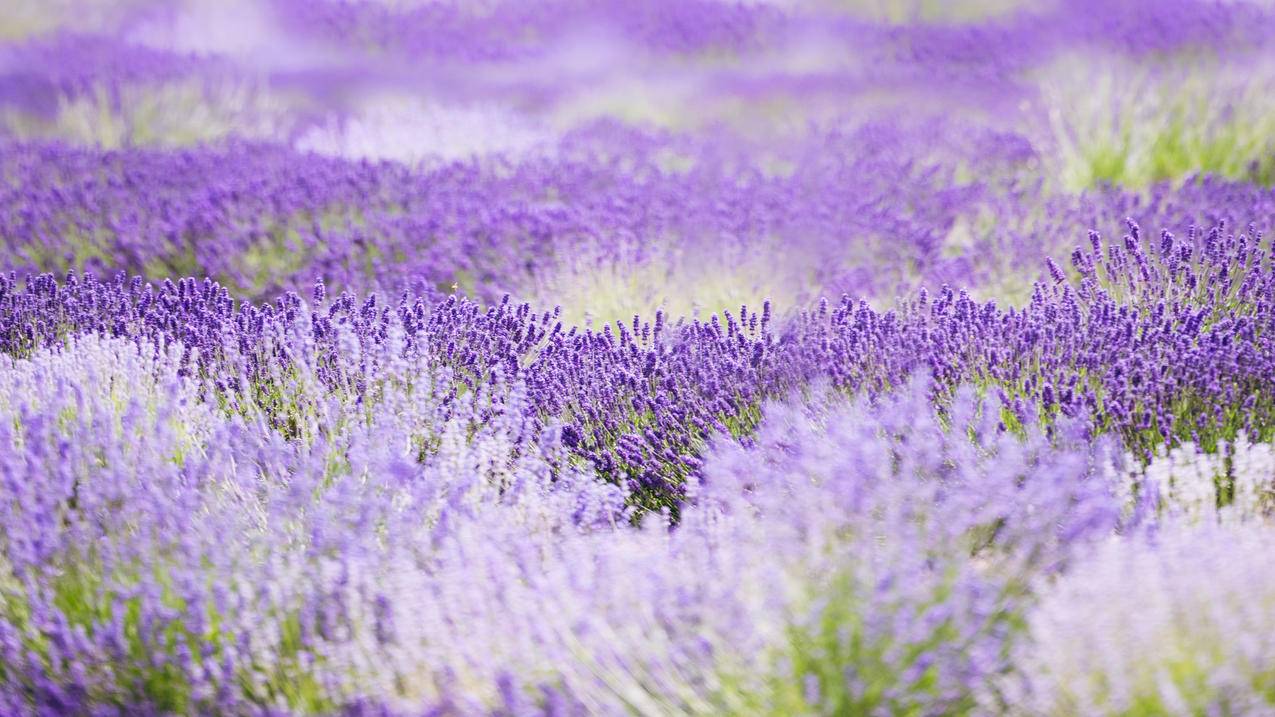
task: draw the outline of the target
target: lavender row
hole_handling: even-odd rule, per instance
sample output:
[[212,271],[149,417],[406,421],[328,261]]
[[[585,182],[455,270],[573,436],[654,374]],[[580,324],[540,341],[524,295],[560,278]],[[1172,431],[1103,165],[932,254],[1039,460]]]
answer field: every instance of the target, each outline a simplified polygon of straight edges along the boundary
[[[265,139],[354,156],[433,158],[553,145],[561,132],[604,117],[688,129],[711,136],[720,124],[769,134],[807,122],[876,122],[893,113],[905,117],[961,117],[1016,134],[1049,161],[1040,176],[1069,188],[1123,181],[1140,185],[1202,169],[1269,182],[1271,167],[1265,99],[1271,85],[1261,40],[1273,25],[1270,11],[1247,2],[1052,3],[1044,7],[1010,3],[1004,12],[980,13],[977,2],[945,12],[922,3],[911,16],[879,17],[864,8],[843,12],[819,2],[780,7],[772,3],[665,3],[636,10],[623,3],[571,0],[528,8],[509,2],[490,3],[481,11],[449,3],[403,6],[372,2],[300,3],[267,0],[237,5],[246,18],[227,27],[227,17],[197,3],[176,10],[136,2],[99,35],[48,33],[0,49],[0,133],[13,138],[61,138],[91,146],[171,146],[231,138]],[[763,102],[776,112],[742,111]],[[423,79],[414,64],[433,63]],[[208,38],[190,28],[206,25]]]
[[[590,280],[592,273],[721,261],[720,273],[748,278],[758,254],[785,247],[778,263],[769,262],[773,298],[794,302],[843,292],[885,301],[923,285],[962,285],[980,295],[1025,296],[1042,254],[1066,251],[1078,225],[1116,231],[1123,216],[1179,232],[1224,221],[1268,227],[1275,219],[1275,194],[1251,185],[1206,178],[1175,188],[1161,184],[1145,194],[1108,189],[1074,197],[1049,195],[1032,183],[1007,178],[1034,153],[1011,138],[979,132],[949,135],[947,154],[955,159],[979,154],[985,173],[998,166],[1004,179],[958,182],[943,164],[916,165],[904,147],[935,127],[820,133],[767,151],[762,159],[744,159],[754,147],[600,126],[569,138],[553,157],[456,163],[432,169],[324,158],[273,146],[231,146],[170,152],[84,150],[56,144],[5,145],[0,151],[5,183],[0,192],[0,250],[4,265],[19,272],[123,271],[156,280],[187,275],[210,276],[242,298],[270,298],[285,290],[304,291],[316,277],[354,291],[449,293],[453,286],[489,303],[506,293],[552,305],[558,284]],[[762,172],[767,155],[792,167],[781,175]],[[687,171],[668,171],[668,161],[688,161]]]
[[[450,372],[417,353],[379,368],[379,404],[371,410],[354,390],[327,386],[321,355],[296,356],[289,394],[313,430],[302,440],[281,440],[267,403],[247,403],[235,414],[219,410],[222,394],[184,374],[182,347],[87,335],[0,365],[0,507],[7,530],[0,540],[0,704],[9,713],[82,712],[288,714],[516,714],[942,712],[1032,714],[1119,710],[1132,703],[1260,710],[1271,704],[1259,681],[1270,660],[1269,615],[1241,596],[1268,559],[1266,514],[1275,483],[1268,445],[1238,449],[1231,473],[1264,496],[1237,524],[1192,526],[1156,509],[1154,484],[1170,496],[1180,479],[1148,470],[1140,497],[1121,493],[1122,453],[1109,441],[1085,439],[1085,426],[1063,418],[1050,438],[1031,426],[1017,436],[997,428],[997,404],[966,386],[938,417],[925,380],[910,381],[890,397],[847,404],[839,394],[814,390],[798,403],[770,403],[750,445],[715,441],[672,529],[655,515],[630,528],[625,490],[574,468],[561,430],[540,430],[520,409],[535,393],[516,382],[452,395]],[[1198,654],[1139,650],[1175,633],[1211,648]],[[1114,642],[1091,619],[1106,610],[1138,637],[1133,643]],[[1216,670],[1220,680],[1197,686],[1191,670]],[[1156,598],[1153,610],[1126,597],[1135,588]],[[1086,661],[1098,657],[1112,668],[1099,676]],[[1156,666],[1190,667],[1155,678]]]
[[[454,393],[473,391],[492,381],[520,380],[529,388],[527,414],[540,422],[562,422],[565,441],[577,457],[653,506],[674,505],[687,477],[697,473],[702,442],[711,435],[748,436],[761,402],[825,379],[846,392],[880,396],[918,372],[934,375],[934,397],[941,402],[955,386],[974,384],[1000,401],[1002,429],[1014,430],[1067,417],[1085,417],[1093,434],[1115,433],[1135,453],[1149,459],[1157,450],[1187,442],[1209,449],[1242,433],[1260,441],[1272,436],[1272,286],[1275,276],[1269,243],[1256,232],[1236,235],[1224,227],[1148,239],[1132,221],[1123,241],[1105,243],[1096,233],[1072,255],[1071,276],[1051,260],[1049,281],[1038,283],[1027,306],[1003,308],[945,288],[931,299],[925,289],[897,310],[881,311],[851,298],[778,318],[767,303],[760,313],[746,307],[704,320],[633,319],[596,329],[566,328],[554,313],[505,300],[490,308],[455,296],[439,301],[405,295],[394,303],[345,293],[331,300],[320,282],[309,305],[294,293],[268,304],[237,303],[222,285],[189,279],[157,286],[121,275],[110,282],[72,274],[62,284],[47,274],[20,285],[10,279],[0,285],[0,349],[17,356],[88,333],[183,345],[185,369],[233,395],[276,393],[297,352],[319,352],[323,381],[363,393],[375,385],[363,373],[413,352],[428,351],[431,361],[454,371]],[[286,401],[274,417],[281,429],[296,421]]]
[[[1114,524],[1117,514],[1096,473],[1099,454],[1050,452],[1039,435],[1026,445],[985,425],[981,450],[915,416],[927,399],[919,389],[890,407],[833,410],[829,430],[861,454],[826,453],[826,438],[800,411],[776,414],[753,452],[724,445],[676,532],[650,520],[643,531],[626,527],[622,489],[607,492],[591,475],[560,470],[562,446],[551,439],[522,442],[525,426],[515,410],[499,421],[478,421],[488,397],[470,393],[459,405],[445,405],[446,383],[415,360],[386,371],[383,409],[367,413],[355,402],[318,402],[312,415],[321,432],[312,442],[284,442],[254,427],[254,415],[224,417],[194,381],[180,377],[180,352],[89,337],[5,367],[4,484],[6,533],[1,693],[8,711],[126,708],[153,712],[318,713],[594,713],[837,708],[969,709],[976,688],[1003,671],[1011,616],[1024,604],[1032,575],[1054,573],[1077,547]],[[819,651],[851,638],[873,648],[821,657]],[[896,449],[917,441],[927,448],[895,462]],[[855,622],[849,608],[866,620],[853,636],[836,629]],[[856,669],[863,687],[839,683],[846,668]],[[844,559],[869,547],[871,561]],[[987,525],[1004,523],[989,543]],[[972,547],[987,567],[968,561]]]
[[[1079,47],[1144,55],[1227,43],[1231,52],[1253,51],[1272,22],[1271,13],[1255,4],[1210,2],[1206,0],[1136,1],[1115,6],[1088,0],[1064,5],[1012,3],[1003,12],[978,12],[977,3],[952,3],[946,18],[943,9],[922,7],[891,13],[887,7],[843,9],[824,3],[659,2],[638,7],[612,0],[556,0],[533,8],[507,0],[486,3],[481,10],[454,3],[396,6],[378,2],[264,0],[239,7],[247,23],[264,23],[294,46],[342,50],[341,59],[352,67],[400,69],[397,63],[427,59],[481,64],[544,57],[589,30],[645,52],[691,58],[716,52],[746,59],[775,53],[798,44],[831,36],[853,45],[855,52],[880,69],[936,70],[963,76],[1003,76]],[[171,76],[180,64],[200,54],[160,49],[146,32],[182,20],[182,9],[166,9],[159,3],[138,2],[102,13],[100,27],[81,26],[78,34],[59,32],[59,26],[77,28],[77,22],[58,22],[56,9],[49,10],[52,27],[23,42],[13,43],[8,64],[17,69],[62,77],[120,79]],[[71,60],[106,60],[105,67]],[[102,54],[115,44],[110,58]]]
[[[827,267],[813,277],[815,285],[860,283],[872,274],[853,263],[864,258],[882,269],[871,291],[891,294],[906,280],[905,267],[916,266],[923,275],[957,271],[941,255],[942,233],[986,191],[976,185],[945,186],[946,171],[913,169],[905,159],[888,153],[903,141],[889,133],[822,134],[773,153],[796,166],[786,175],[766,175],[757,160],[745,159],[747,147],[601,126],[567,139],[551,157],[455,163],[432,169],[331,159],[271,146],[230,146],[170,152],[138,150],[107,152],[49,144],[9,145],[0,150],[6,181],[0,200],[0,236],[5,237],[4,264],[18,271],[121,270],[157,279],[195,274],[213,277],[243,297],[258,298],[305,287],[316,277],[358,291],[447,290],[452,284],[488,302],[508,292],[527,295],[572,266],[568,259],[585,254],[599,263],[642,262],[673,252],[713,246],[721,256],[746,256],[776,242],[798,248],[803,267]],[[828,151],[873,142],[887,154],[882,158],[833,159]],[[911,208],[897,208],[886,197],[908,194]],[[668,171],[669,160],[689,163],[689,171]],[[1011,158],[1023,151],[1011,143],[1000,150]]]

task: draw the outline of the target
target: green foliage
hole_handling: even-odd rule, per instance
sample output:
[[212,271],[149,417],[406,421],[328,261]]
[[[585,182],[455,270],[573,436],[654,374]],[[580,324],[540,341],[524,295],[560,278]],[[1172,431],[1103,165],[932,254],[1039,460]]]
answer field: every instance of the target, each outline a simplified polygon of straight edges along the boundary
[[1141,188],[1161,181],[1178,182],[1191,175],[1210,174],[1270,186],[1275,178],[1275,113],[1271,112],[1272,80],[1270,68],[1227,65],[1213,57],[1188,55],[1158,58],[1155,65],[1145,66],[1114,58],[1073,57],[1061,60],[1037,75],[1051,132],[1038,141],[1052,148],[1054,177],[1065,189],[1080,190],[1105,185]]

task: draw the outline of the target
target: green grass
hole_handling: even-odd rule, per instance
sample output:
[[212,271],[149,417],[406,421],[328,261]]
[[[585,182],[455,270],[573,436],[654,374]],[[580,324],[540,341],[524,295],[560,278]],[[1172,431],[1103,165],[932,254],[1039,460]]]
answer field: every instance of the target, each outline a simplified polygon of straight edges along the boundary
[[1144,66],[1108,57],[1066,58],[1035,74],[1049,131],[1036,137],[1041,146],[1052,147],[1049,179],[1067,190],[1076,191],[1104,185],[1139,188],[1161,181],[1176,182],[1192,175],[1205,173],[1270,186],[1275,180],[1275,75],[1264,66],[1225,66],[1212,57],[1187,53],[1157,59],[1157,65]]

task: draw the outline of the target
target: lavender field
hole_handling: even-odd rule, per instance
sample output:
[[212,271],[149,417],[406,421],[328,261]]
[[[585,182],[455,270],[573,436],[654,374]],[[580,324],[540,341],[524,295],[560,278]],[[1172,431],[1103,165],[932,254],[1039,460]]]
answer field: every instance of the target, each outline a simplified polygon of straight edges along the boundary
[[0,715],[1022,715],[1275,715],[1275,241],[1275,2],[1255,0],[0,0]]

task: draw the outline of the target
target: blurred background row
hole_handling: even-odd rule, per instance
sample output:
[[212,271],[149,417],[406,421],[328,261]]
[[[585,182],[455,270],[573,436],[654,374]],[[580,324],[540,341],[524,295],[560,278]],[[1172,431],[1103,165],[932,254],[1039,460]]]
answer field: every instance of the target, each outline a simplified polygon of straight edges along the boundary
[[1258,0],[1080,0],[1065,2],[890,0],[580,0],[449,2],[426,0],[126,0],[94,2],[13,0],[0,25],[0,263],[20,273],[78,270],[162,277],[212,275],[243,298],[264,299],[326,279],[332,287],[395,293],[462,292],[488,302],[508,293],[586,324],[652,313],[703,314],[769,297],[785,308],[845,293],[883,305],[922,286],[960,285],[980,297],[1021,303],[1044,268],[1042,257],[1067,255],[1086,227],[1119,234],[1126,215],[1160,229],[1228,221],[1266,225],[1272,214],[1275,57],[1263,41],[1275,28],[1275,6]]

